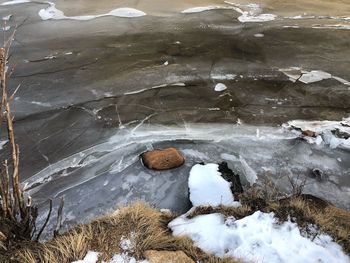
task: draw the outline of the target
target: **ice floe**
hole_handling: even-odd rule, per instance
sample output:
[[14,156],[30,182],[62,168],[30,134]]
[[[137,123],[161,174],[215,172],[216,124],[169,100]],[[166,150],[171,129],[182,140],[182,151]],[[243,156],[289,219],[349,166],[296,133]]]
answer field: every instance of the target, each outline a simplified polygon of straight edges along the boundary
[[[102,263],[148,263],[148,261],[146,260],[137,261],[134,257],[130,257],[127,253],[122,253],[120,254],[116,254],[108,261],[102,261]],[[83,260],[80,260],[72,262],[73,263],[97,263],[98,261],[99,252],[89,251],[88,252],[84,258]]]
[[230,183],[223,179],[219,171],[219,166],[216,164],[208,164],[204,165],[198,164],[192,167],[188,181],[189,190],[190,194],[190,199],[194,207],[195,206],[217,206],[221,205],[228,206],[232,206],[236,207],[240,206],[240,202],[235,202],[233,195],[230,189]]
[[170,222],[169,225],[175,236],[187,236],[193,240],[196,246],[206,252],[222,258],[227,257],[231,257],[238,258],[244,261],[253,262],[267,262],[271,263],[292,262],[331,262],[344,263],[349,262],[350,258],[343,252],[341,247],[333,241],[331,237],[327,235],[319,233],[312,240],[302,235],[297,225],[289,221],[279,224],[273,213],[265,213],[258,211],[253,214],[238,220],[232,217],[225,218],[223,214],[217,213],[197,216],[191,219],[186,218],[186,214],[179,217]]
[[317,82],[328,79],[332,79],[336,80],[341,83],[348,86],[350,85],[350,82],[342,78],[333,75],[327,72],[320,70],[310,70],[312,71],[304,70],[299,67],[291,67],[289,68],[279,69],[279,71],[283,72],[288,78],[289,76],[289,80],[293,82],[299,81],[303,83],[308,84]]

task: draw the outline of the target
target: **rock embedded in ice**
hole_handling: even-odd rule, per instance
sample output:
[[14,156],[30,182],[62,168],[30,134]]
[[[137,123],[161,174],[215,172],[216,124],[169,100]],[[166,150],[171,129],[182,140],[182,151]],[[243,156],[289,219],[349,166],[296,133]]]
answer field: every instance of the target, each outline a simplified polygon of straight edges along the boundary
[[148,250],[144,253],[145,259],[152,263],[162,263],[166,262],[177,263],[194,263],[194,261],[190,258],[182,251],[162,251],[152,250]]
[[316,138],[317,137],[317,133],[313,131],[309,130],[303,130],[302,133],[302,135],[309,137],[313,137]]
[[155,150],[146,152],[141,155],[143,163],[147,168],[155,170],[166,170],[176,168],[181,166],[184,164],[185,160],[181,154],[174,148],[167,148],[169,149],[159,150]]
[[230,189],[231,185],[222,177],[219,171],[219,165],[211,163],[204,165],[198,164],[192,167],[188,181],[188,183],[190,194],[190,200],[193,206],[218,206],[220,205],[237,207],[240,206],[240,203],[234,201],[234,197]]
[[227,86],[226,85],[222,83],[218,83],[218,85],[217,83],[214,89],[215,91],[219,92],[223,91],[227,89]]

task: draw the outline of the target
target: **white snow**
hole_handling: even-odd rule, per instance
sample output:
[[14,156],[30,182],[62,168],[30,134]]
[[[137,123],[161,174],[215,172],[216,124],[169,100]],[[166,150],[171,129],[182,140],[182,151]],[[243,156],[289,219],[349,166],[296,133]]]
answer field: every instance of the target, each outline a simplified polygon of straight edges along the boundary
[[49,4],[49,7],[40,10],[39,12],[39,16],[40,16],[42,20],[59,20],[63,19],[78,20],[85,21],[107,16],[111,16],[128,18],[145,16],[147,14],[137,9],[124,7],[125,8],[118,8],[111,11],[107,13],[98,15],[94,15],[72,16],[66,16],[63,11],[57,9],[55,4],[50,2],[46,2]]
[[80,260],[72,262],[73,263],[96,263],[98,259],[99,253],[97,252],[92,251],[88,251],[87,255],[85,256],[83,260]]
[[265,213],[258,211],[253,214],[238,220],[232,217],[226,218],[221,214],[217,213],[197,216],[191,219],[187,219],[185,214],[168,223],[175,236],[187,236],[193,240],[196,246],[209,253],[222,258],[227,257],[232,257],[241,259],[244,261],[255,262],[282,263],[280,262],[311,263],[317,262],[332,263],[330,262],[345,263],[350,261],[349,257],[345,255],[340,246],[332,241],[331,237],[320,233],[313,241],[301,235],[300,231],[297,225],[289,221],[279,225],[274,217],[274,213]]
[[216,83],[214,90],[218,92],[219,92],[223,91],[227,89],[227,86],[226,85],[222,83],[218,83],[217,85]]
[[190,194],[190,199],[194,207],[195,206],[217,206],[221,205],[237,207],[240,206],[240,202],[235,202],[233,195],[230,189],[230,183],[223,179],[220,175],[219,168],[217,164],[208,164],[204,165],[198,164],[192,167],[188,181],[189,190]]

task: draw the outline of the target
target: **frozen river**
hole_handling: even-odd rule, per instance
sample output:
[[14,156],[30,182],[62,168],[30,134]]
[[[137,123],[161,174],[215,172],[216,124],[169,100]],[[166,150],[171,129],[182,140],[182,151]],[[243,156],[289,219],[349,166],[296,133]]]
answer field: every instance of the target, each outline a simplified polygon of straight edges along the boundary
[[[345,1],[257,1],[253,4],[248,1],[164,1],[158,0],[120,1],[59,1],[0,1],[0,16],[7,20],[3,30],[8,36],[18,24],[11,56],[11,64],[17,66],[10,80],[10,89],[22,84],[13,103],[16,135],[21,151],[21,172],[23,184],[44,210],[46,200],[51,197],[57,202],[63,196],[65,200],[64,223],[70,225],[89,220],[101,214],[136,200],[144,200],[159,208],[169,208],[178,212],[187,211],[189,205],[187,179],[191,166],[199,162],[228,162],[229,167],[243,176],[257,175],[258,183],[271,180],[283,191],[290,192],[288,177],[307,178],[305,191],[329,201],[343,208],[350,209],[350,4]],[[177,147],[186,158],[186,164],[181,168],[164,172],[155,172],[143,168],[138,156],[147,149]],[[312,129],[320,135],[316,138],[300,139],[300,129]],[[1,156],[6,156],[8,148],[3,137]],[[315,170],[323,175],[315,177]]]

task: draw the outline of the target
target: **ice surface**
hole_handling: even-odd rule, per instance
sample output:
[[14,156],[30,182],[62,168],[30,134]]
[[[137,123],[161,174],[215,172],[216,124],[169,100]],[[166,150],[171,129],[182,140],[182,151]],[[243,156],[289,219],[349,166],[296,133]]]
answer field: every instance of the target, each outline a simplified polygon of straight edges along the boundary
[[190,199],[194,207],[195,206],[217,206],[221,205],[228,206],[233,206],[235,207],[240,206],[240,202],[235,202],[233,195],[230,189],[230,183],[223,179],[220,175],[219,168],[217,164],[208,164],[204,165],[198,164],[192,167],[188,181],[188,185],[190,194]]
[[288,221],[278,225],[273,213],[265,213],[258,211],[253,214],[238,220],[231,218],[226,218],[221,214],[217,213],[197,216],[191,219],[187,219],[185,215],[179,217],[170,222],[168,226],[172,229],[174,236],[187,236],[191,238],[197,246],[206,252],[211,253],[221,258],[228,257],[232,257],[241,259],[245,261],[277,263],[286,262],[298,262],[302,263],[323,262],[345,263],[349,262],[350,258],[344,253],[339,245],[332,241],[332,238],[324,234],[319,234],[313,241],[307,238],[302,236],[298,227],[295,223]]

